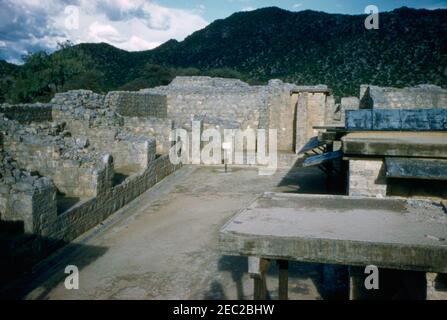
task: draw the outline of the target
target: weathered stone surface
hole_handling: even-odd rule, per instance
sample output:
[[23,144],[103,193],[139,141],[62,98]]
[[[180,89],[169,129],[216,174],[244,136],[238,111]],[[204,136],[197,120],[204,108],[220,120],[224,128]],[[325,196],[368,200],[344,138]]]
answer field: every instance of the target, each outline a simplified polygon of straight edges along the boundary
[[379,131],[447,131],[447,109],[376,109],[374,110],[365,110],[347,111],[346,124],[347,130],[358,131],[372,130]]
[[367,132],[360,132],[350,133],[342,138],[343,144],[343,150],[345,154],[352,155],[387,156],[431,157],[432,158],[447,158],[447,132],[392,132],[371,131]]
[[118,91],[116,92],[109,92],[105,99],[106,106],[112,110],[123,116],[134,117],[146,117],[167,118],[167,95],[151,94],[140,92],[122,92]]
[[400,88],[382,87],[367,85],[361,85],[360,92],[361,108],[390,109],[435,108],[447,108],[447,90],[437,86],[424,84],[413,87],[405,88]]
[[360,110],[356,111],[348,110],[346,112],[346,129],[349,130],[364,130],[364,131],[373,129],[373,114],[372,110]]
[[418,158],[409,158],[389,157],[385,158],[386,168],[386,176],[392,178],[420,179],[437,180],[447,180],[447,160]]
[[386,170],[382,159],[378,158],[379,159],[369,159],[349,160],[349,171],[348,192],[349,196],[358,196],[382,198],[387,197],[388,187],[386,176]]
[[309,262],[363,266],[372,265],[385,268],[447,273],[447,248],[445,244],[447,237],[447,217],[438,204],[428,201],[385,199],[351,198],[340,196],[302,195],[266,193],[249,206],[246,210],[232,218],[220,231],[219,246],[222,254],[251,256],[272,259],[295,260]]

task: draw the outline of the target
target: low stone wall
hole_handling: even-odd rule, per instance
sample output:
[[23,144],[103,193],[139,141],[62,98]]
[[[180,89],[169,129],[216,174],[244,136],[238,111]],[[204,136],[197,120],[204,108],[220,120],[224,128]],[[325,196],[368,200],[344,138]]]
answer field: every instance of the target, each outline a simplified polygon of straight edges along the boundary
[[146,117],[167,118],[167,99],[165,95],[153,94],[148,94],[140,92],[131,92],[117,91],[115,92],[109,92],[106,97],[105,102],[106,106],[112,110],[123,116],[134,117]]
[[52,104],[43,104],[37,103],[35,104],[20,104],[14,105],[4,104],[0,104],[0,112],[10,119],[15,120],[21,123],[41,122],[48,121],[52,120]]
[[[127,204],[172,173],[181,167],[181,165],[172,165],[167,154],[153,161],[143,173],[132,176],[128,178],[121,184],[110,189],[106,192],[93,199],[83,202],[60,215],[57,222],[53,227],[51,233],[53,238],[60,239],[67,242],[71,241],[99,223],[122,207]],[[77,223],[69,223],[74,220]]]
[[[24,222],[24,234],[12,234],[8,237],[0,239],[2,247],[0,254],[0,282],[10,280],[56,249],[72,241],[87,231],[100,223],[109,216],[133,200],[172,173],[181,167],[181,165],[172,165],[167,154],[152,161],[144,172],[127,178],[124,182],[101,192],[95,197],[80,203],[59,215],[57,213],[55,194],[56,190],[50,182],[43,188],[35,188],[26,192],[14,192],[13,200],[20,197],[19,203],[20,215],[12,214],[0,215],[0,228],[4,223],[15,222]],[[2,186],[0,182],[0,209],[2,205]]]

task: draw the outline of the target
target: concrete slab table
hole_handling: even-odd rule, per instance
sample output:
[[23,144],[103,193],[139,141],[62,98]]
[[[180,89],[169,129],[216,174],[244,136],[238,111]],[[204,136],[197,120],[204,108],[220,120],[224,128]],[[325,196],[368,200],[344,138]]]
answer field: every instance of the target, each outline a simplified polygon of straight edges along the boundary
[[447,216],[442,205],[431,201],[390,198],[385,199],[322,195],[305,195],[274,193],[265,193],[256,200],[246,209],[232,218],[221,230],[219,236],[219,248],[223,254],[230,255],[245,256],[249,257],[249,272],[254,281],[254,299],[264,299],[266,295],[265,274],[271,261],[276,259],[279,263],[279,299],[287,299],[287,261],[294,261],[361,266],[375,265],[379,268],[383,268],[441,273],[447,273]]

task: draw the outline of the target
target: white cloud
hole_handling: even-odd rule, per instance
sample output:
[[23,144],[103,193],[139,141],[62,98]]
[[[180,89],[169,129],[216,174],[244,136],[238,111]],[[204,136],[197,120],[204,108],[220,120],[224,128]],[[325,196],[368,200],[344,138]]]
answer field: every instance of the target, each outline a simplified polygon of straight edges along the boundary
[[242,11],[246,12],[256,10],[256,8],[249,6],[250,7],[246,7],[241,10]]
[[89,31],[86,40],[90,42],[106,42],[121,43],[125,41],[125,38],[121,36],[119,32],[112,25],[108,24],[107,25],[95,22],[89,26]]
[[297,9],[303,6],[303,4],[301,3],[295,3],[293,6],[294,9]]
[[[106,42],[119,48],[132,51],[151,49],[171,39],[183,40],[187,36],[195,31],[204,28],[208,23],[201,15],[205,7],[200,5],[190,10],[165,7],[149,0],[37,0],[2,0],[2,12],[0,12],[0,43],[6,44],[0,47],[1,58],[16,59],[28,50],[47,49],[55,49],[58,42],[69,40],[75,43],[88,42]],[[78,29],[67,28],[67,22],[74,16],[69,16],[64,9],[69,5],[77,7],[79,15]]]

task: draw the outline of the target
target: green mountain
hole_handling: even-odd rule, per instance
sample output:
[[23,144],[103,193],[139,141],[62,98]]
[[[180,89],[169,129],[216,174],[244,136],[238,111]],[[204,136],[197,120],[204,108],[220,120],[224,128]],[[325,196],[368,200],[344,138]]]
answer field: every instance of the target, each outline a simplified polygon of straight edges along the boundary
[[[168,83],[175,75],[207,75],[237,77],[253,83],[265,82],[273,77],[303,85],[328,84],[338,96],[356,95],[360,84],[367,83],[385,86],[407,86],[425,83],[447,86],[447,10],[417,10],[404,7],[390,12],[380,13],[380,29],[368,31],[364,26],[365,15],[345,15],[311,11],[291,12],[274,7],[234,14],[224,20],[217,20],[204,29],[194,33],[181,42],[171,40],[153,50],[138,52],[127,52],[106,44],[83,44],[75,46],[65,46],[59,51],[46,57],[49,61],[59,54],[59,61],[56,66],[63,69],[65,55],[71,61],[70,66],[75,70],[55,72],[55,77],[43,82],[44,94],[35,91],[19,95],[7,94],[6,99],[31,101],[36,96],[50,96],[52,92],[72,88],[84,87],[102,91],[117,89],[136,89]],[[27,76],[25,71],[29,66],[28,60],[14,77],[23,82]],[[58,81],[58,74],[68,75],[62,82]],[[47,63],[47,67],[54,68],[54,63]],[[35,76],[35,72],[28,72],[28,76]],[[10,90],[18,89],[15,83]],[[45,87],[52,87],[51,92]],[[74,60],[81,62],[78,66]]]

